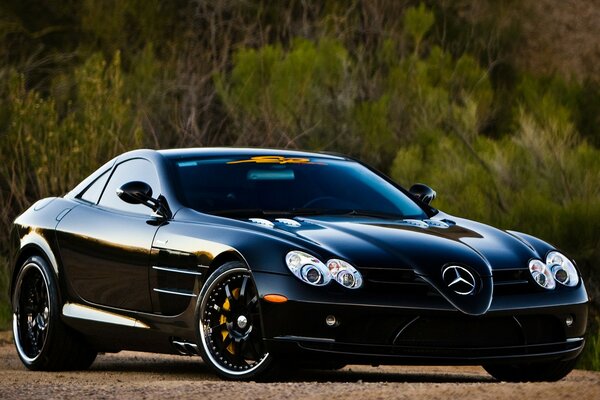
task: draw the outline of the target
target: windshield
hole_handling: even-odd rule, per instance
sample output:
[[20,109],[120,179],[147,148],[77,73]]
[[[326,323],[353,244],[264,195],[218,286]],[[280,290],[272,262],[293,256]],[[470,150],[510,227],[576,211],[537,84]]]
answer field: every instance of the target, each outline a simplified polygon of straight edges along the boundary
[[342,214],[385,216],[400,218],[427,218],[423,209],[391,183],[357,162],[324,158],[288,158],[272,156],[252,157],[238,157],[171,159],[181,199],[186,206],[201,212],[219,215],[240,216],[279,214],[283,215]]

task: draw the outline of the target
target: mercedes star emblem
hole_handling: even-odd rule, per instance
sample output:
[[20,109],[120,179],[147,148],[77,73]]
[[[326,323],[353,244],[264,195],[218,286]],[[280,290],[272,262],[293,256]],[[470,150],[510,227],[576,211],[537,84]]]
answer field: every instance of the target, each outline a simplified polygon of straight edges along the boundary
[[474,293],[477,287],[475,276],[470,271],[465,268],[460,266],[453,265],[445,268],[442,273],[442,277],[447,286],[456,293],[460,295],[469,295]]

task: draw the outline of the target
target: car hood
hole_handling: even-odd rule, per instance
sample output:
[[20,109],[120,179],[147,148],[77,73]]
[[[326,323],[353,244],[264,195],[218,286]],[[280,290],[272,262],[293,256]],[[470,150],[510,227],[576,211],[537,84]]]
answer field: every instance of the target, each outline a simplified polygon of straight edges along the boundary
[[374,268],[411,268],[421,275],[436,275],[443,265],[450,263],[465,264],[472,267],[482,276],[490,276],[493,269],[503,269],[526,268],[529,260],[534,257],[539,257],[535,250],[520,239],[506,232],[487,225],[464,219],[452,218],[417,220],[389,220],[359,217],[344,218],[330,217],[302,218],[299,227],[287,230],[299,237],[314,243],[338,256],[354,263],[357,267]]
[[[297,225],[274,222],[274,229],[286,231],[295,236],[311,243],[339,258],[346,260],[360,269],[372,268],[385,269],[410,269],[433,286],[456,307],[467,314],[478,315],[485,313],[490,307],[493,289],[492,270],[504,269],[527,268],[529,259],[540,256],[529,244],[512,234],[478,222],[452,217],[441,213],[436,218],[421,220],[395,220],[355,216],[296,217]],[[448,278],[444,282],[443,271],[449,264],[462,266],[472,273],[477,281],[477,290],[469,295],[458,294],[448,286]]]

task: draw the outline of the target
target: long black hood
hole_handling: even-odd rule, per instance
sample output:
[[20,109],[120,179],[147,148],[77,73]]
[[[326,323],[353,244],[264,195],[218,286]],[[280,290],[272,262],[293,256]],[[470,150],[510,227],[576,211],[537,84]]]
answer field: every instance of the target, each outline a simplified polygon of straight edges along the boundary
[[[484,224],[440,214],[437,218],[426,220],[394,220],[355,216],[347,217],[330,216],[297,218],[301,226],[293,227],[275,223],[275,229],[283,229],[296,236],[312,243],[338,257],[350,262],[358,268],[410,268],[433,286],[458,309],[468,314],[479,315],[487,311],[491,303],[493,288],[492,270],[503,269],[527,268],[529,259],[541,257],[536,251],[522,240],[511,234]],[[462,266],[473,274],[476,280],[477,289],[471,295],[460,295],[448,287],[448,282],[443,280],[443,270],[450,265]]]

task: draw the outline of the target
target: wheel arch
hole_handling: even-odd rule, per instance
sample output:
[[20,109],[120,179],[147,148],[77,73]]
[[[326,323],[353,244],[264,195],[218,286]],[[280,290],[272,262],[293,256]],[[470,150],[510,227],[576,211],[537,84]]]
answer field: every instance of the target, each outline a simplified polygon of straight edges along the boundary
[[23,245],[15,257],[15,260],[13,265],[9,295],[12,300],[13,293],[19,268],[29,257],[36,256],[42,257],[51,267],[54,274],[54,278],[58,280],[58,264],[56,259],[50,249],[49,245],[44,241],[42,242],[30,242]]
[[250,266],[244,257],[239,252],[234,249],[229,249],[217,255],[211,262],[204,281],[206,281],[211,274],[221,266],[228,262],[235,261],[239,261],[245,265],[251,270]]

